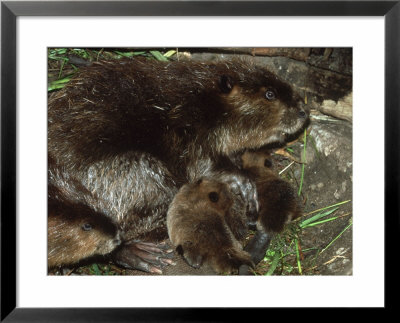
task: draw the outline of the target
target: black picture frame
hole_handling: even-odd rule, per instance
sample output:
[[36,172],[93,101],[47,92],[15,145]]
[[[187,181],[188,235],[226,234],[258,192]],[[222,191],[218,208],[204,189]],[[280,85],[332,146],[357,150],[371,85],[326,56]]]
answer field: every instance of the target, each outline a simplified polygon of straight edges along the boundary
[[[157,309],[84,308],[80,309],[16,308],[16,127],[16,20],[18,16],[247,16],[384,16],[385,24],[385,184],[385,308],[391,307],[387,282],[390,278],[390,286],[396,286],[392,279],[399,281],[394,275],[389,275],[388,256],[395,250],[389,239],[392,233],[398,233],[399,225],[399,148],[400,72],[400,0],[395,1],[146,1],[59,2],[55,1],[34,2],[30,1],[5,1],[1,3],[1,321],[10,322],[82,322],[91,321],[104,322],[151,321],[234,321],[238,318],[236,311],[244,309],[185,309],[181,308]],[[251,316],[259,314],[252,312]]]

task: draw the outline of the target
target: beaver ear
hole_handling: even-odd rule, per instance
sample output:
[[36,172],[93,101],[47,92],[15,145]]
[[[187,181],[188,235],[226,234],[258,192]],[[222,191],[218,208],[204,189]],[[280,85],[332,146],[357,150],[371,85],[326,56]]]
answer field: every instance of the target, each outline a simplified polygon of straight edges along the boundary
[[227,93],[227,94],[231,92],[233,88],[234,84],[233,78],[228,75],[222,75],[220,81],[220,88],[223,93]]

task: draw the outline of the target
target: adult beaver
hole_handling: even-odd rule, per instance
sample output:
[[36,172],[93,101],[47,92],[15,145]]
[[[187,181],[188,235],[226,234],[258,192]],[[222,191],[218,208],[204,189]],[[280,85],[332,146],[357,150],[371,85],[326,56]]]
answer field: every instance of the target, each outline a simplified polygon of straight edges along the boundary
[[182,61],[176,62],[161,62],[153,60],[125,59],[123,60],[95,62],[91,66],[82,68],[66,87],[50,96],[48,103],[48,132],[49,184],[58,188],[70,203],[85,204],[95,212],[102,214],[116,221],[125,239],[125,243],[114,255],[116,261],[124,266],[146,270],[156,270],[167,252],[156,245],[137,252],[137,245],[144,241],[155,242],[166,237],[165,219],[169,205],[180,186],[187,182],[193,182],[203,177],[209,177],[228,184],[232,189],[240,192],[247,202],[249,214],[257,214],[257,197],[255,184],[239,167],[236,156],[247,148],[255,149],[274,143],[284,144],[287,140],[301,131],[308,121],[308,115],[302,106],[301,99],[288,84],[281,81],[273,73],[246,60],[236,60],[209,62]]

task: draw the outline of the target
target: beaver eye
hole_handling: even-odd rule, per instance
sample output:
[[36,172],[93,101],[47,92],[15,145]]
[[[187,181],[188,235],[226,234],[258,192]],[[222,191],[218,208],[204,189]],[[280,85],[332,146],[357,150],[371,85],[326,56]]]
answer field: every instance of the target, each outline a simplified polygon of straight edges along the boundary
[[82,229],[85,231],[89,231],[93,229],[92,228],[91,224],[87,223],[86,223],[82,225]]
[[271,168],[272,167],[272,163],[268,158],[264,160],[264,166],[268,168]]
[[214,203],[218,202],[219,198],[219,196],[217,192],[211,192],[210,194],[209,192],[209,197],[210,201]]
[[267,90],[265,95],[268,100],[273,100],[277,97],[276,96],[275,92],[271,90]]

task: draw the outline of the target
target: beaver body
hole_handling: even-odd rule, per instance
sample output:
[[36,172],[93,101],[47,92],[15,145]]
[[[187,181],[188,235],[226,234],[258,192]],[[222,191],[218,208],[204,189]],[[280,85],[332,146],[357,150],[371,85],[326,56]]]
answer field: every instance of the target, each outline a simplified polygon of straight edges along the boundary
[[256,184],[258,195],[259,208],[258,217],[258,228],[270,233],[280,233],[284,228],[285,224],[301,216],[302,212],[301,204],[295,191],[291,184],[281,178],[273,171],[270,153],[263,151],[252,152],[247,150],[241,157],[243,162],[243,169],[249,172]]
[[244,238],[247,231],[246,207],[244,201],[236,198],[227,184],[205,178],[194,183],[184,184],[176,195],[169,208],[167,218],[167,226],[170,239],[178,251],[192,267],[199,268],[205,261],[218,273],[230,273],[236,270],[243,264],[252,265],[250,253],[244,252],[240,241]]
[[[234,190],[238,190],[247,202],[247,212],[255,214],[257,202],[255,185],[235,162],[235,155],[248,148],[255,149],[271,143],[283,143],[303,129],[309,117],[302,107],[300,97],[292,91],[291,87],[277,78],[274,74],[247,61],[191,62],[163,62],[133,59],[108,62],[97,62],[88,67],[82,68],[66,87],[50,96],[48,104],[48,132],[49,184],[58,188],[70,203],[84,204],[97,213],[103,214],[117,223],[126,241],[156,241],[166,237],[165,219],[169,205],[180,186],[203,177],[211,177],[227,184]],[[137,268],[137,260],[130,263],[124,258],[124,265]],[[132,260],[138,255],[132,250]]]
[[[252,255],[252,261],[256,264],[264,258],[266,250],[274,234],[283,231],[285,224],[302,215],[302,208],[299,199],[290,183],[282,179],[273,171],[270,153],[266,151],[260,150],[258,151],[247,151],[241,156],[243,169],[248,172],[248,175],[255,181],[257,189],[259,206],[258,217],[255,224],[257,229],[254,239],[250,241],[248,245],[244,249]],[[250,274],[250,266],[243,265],[240,269],[240,274]]]

